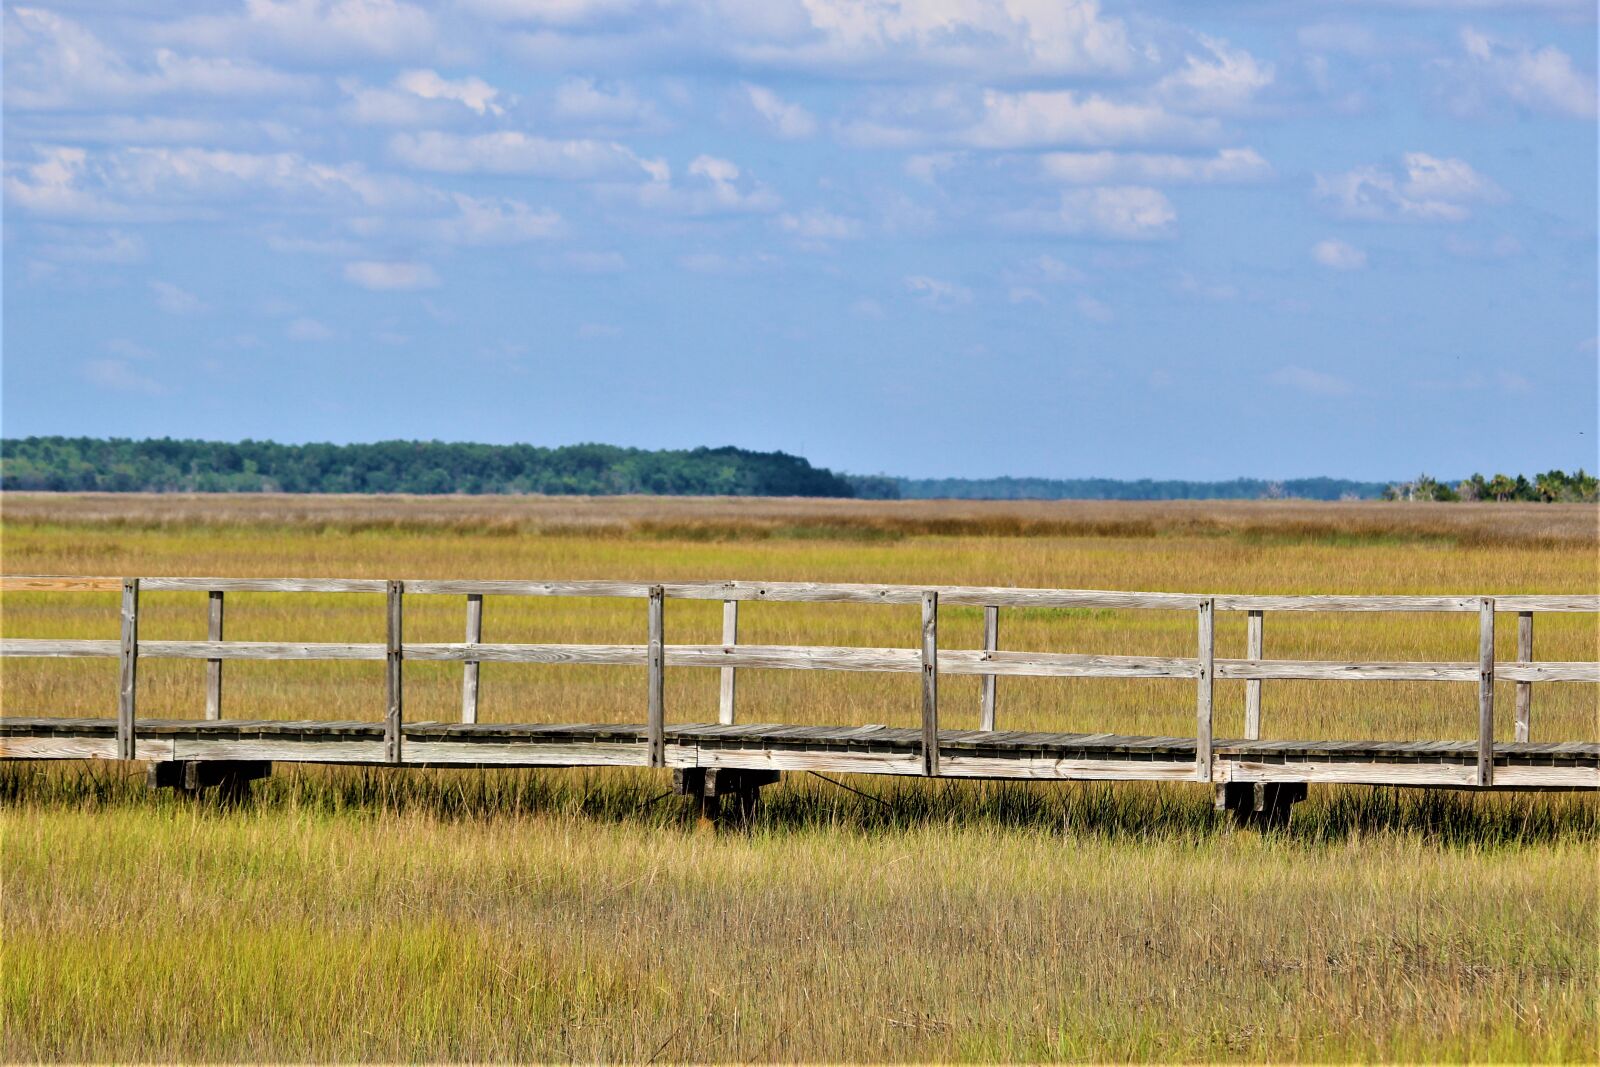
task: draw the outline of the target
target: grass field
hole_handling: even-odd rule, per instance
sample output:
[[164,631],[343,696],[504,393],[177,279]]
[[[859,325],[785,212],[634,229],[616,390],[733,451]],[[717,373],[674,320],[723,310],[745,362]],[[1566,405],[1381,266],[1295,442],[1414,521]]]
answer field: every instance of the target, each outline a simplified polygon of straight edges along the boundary
[[[3,1056],[9,1059],[1351,1059],[1593,1060],[1600,1049],[1596,798],[1316,788],[1283,836],[1226,833],[1201,786],[982,785],[851,779],[864,798],[812,777],[787,777],[749,834],[699,835],[657,773],[288,771],[260,785],[249,811],[213,811],[148,793],[122,769],[3,767]],[[830,580],[1230,592],[1508,593],[1596,591],[1596,509],[1583,506],[945,504],[770,501],[63,497],[12,495],[5,500],[4,569],[10,573],[277,576]],[[1476,693],[1461,683],[1277,683],[1265,685],[1265,737],[1473,737]],[[1192,682],[1002,679],[1001,727],[1185,734],[1193,725]],[[1268,616],[1267,655],[1288,658],[1473,659],[1475,616]],[[746,671],[739,680],[741,721],[912,725],[920,706],[914,677]],[[640,721],[645,679],[638,669],[485,665],[482,715],[489,721]],[[224,706],[230,716],[380,719],[381,664],[228,664]],[[1189,613],[1037,611],[1003,616],[1004,648],[1192,655]],[[382,641],[381,597],[259,594],[229,597],[228,636],[239,640]],[[741,616],[741,640],[757,643],[914,645],[914,607],[751,604]],[[488,641],[642,641],[642,602],[504,599],[487,602]],[[111,662],[6,660],[1,680],[7,714],[111,714],[116,672]],[[10,594],[3,603],[3,631],[16,636],[115,637],[115,596]],[[1533,738],[1600,740],[1595,685],[1537,686]],[[199,716],[201,665],[153,660],[140,667],[143,714]],[[452,718],[459,699],[459,667],[407,665],[407,718]],[[140,628],[149,639],[204,637],[204,596],[148,593]],[[1600,637],[1594,616],[1540,616],[1538,658],[1593,660]],[[668,721],[714,719],[716,672],[668,671]],[[461,598],[408,605],[408,640],[459,640]],[[669,603],[668,641],[717,641],[717,604]],[[975,724],[977,679],[947,679],[941,688],[949,726]],[[946,609],[941,645],[979,646],[980,613]],[[1218,684],[1218,734],[1239,731],[1243,683]],[[1218,655],[1243,655],[1244,620],[1221,616]]]

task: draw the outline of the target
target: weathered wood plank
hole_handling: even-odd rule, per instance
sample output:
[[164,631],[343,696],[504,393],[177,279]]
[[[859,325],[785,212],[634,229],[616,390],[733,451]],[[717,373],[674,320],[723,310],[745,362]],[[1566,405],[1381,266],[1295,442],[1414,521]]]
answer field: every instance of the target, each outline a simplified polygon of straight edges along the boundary
[[938,658],[937,621],[939,593],[927,590],[922,598],[920,665],[922,680],[922,728],[921,751],[924,776],[937,776],[940,772],[938,696]]
[[1480,601],[1479,664],[1480,671],[1477,776],[1476,784],[1480,787],[1492,787],[1494,774],[1494,692],[1495,670],[1495,600],[1487,597]]
[[386,660],[388,652],[386,644],[304,643],[224,641],[140,641],[139,654],[143,658],[221,660]]
[[141,579],[145,591],[204,591],[243,592],[309,592],[326,593],[337,592],[386,593],[387,583],[383,579],[289,578],[214,578],[153,577]]
[[[478,722],[478,705],[480,661],[476,658],[464,660],[461,722],[470,724]],[[476,645],[482,642],[483,596],[479,594],[468,594],[466,601],[466,645]]]
[[[1260,735],[1262,681],[1258,677],[1245,681],[1245,738],[1258,739]],[[1260,661],[1264,658],[1264,612],[1260,610],[1249,610],[1247,617],[1247,660]],[[1222,664],[1217,664],[1218,670],[1222,668]]]
[[666,663],[664,653],[664,589],[658,585],[650,588],[648,602],[648,651],[647,656],[648,678],[648,761],[650,766],[660,767],[665,765],[664,728],[665,724],[664,695],[664,669]]
[[[980,713],[980,729],[987,731],[995,731],[996,717],[996,693],[997,677],[993,671],[988,671],[981,676]],[[999,627],[999,607],[994,605],[985,605],[984,610],[984,651],[991,654],[998,650]]]
[[[1600,662],[1582,661],[1571,662],[1555,661],[1497,663],[1496,674],[1499,679],[1524,683],[1558,681],[1581,682],[1600,682]],[[1530,740],[1526,736],[1517,740]]]
[[1474,663],[1425,663],[1403,662],[1379,663],[1348,663],[1331,661],[1253,660],[1216,660],[1216,677],[1225,679],[1344,680],[1420,681],[1477,681],[1478,665]]
[[123,579],[120,619],[121,631],[119,653],[119,687],[117,745],[119,759],[130,760],[137,757],[136,724],[138,644],[138,621],[140,580],[136,578]]
[[123,577],[95,576],[15,575],[0,575],[0,592],[43,591],[66,592],[119,592],[123,587]]
[[403,609],[404,587],[402,582],[390,580],[386,586],[386,643],[385,647],[387,706],[385,721],[385,759],[392,763],[400,763],[403,758]]
[[1215,666],[1214,603],[1208,599],[1200,604],[1197,610],[1199,669],[1197,677],[1197,729],[1195,775],[1199,781],[1211,781],[1213,773],[1212,753],[1213,741],[1213,726],[1212,721]]
[[[735,720],[736,668],[729,666],[721,668],[719,692],[719,723],[732,724]],[[723,617],[722,642],[725,647],[732,647],[738,643],[738,629],[739,601],[726,599],[723,603]]]
[[[1532,682],[1528,680],[1518,680],[1515,689],[1515,740],[1521,742],[1530,739]],[[1534,617],[1532,611],[1520,611],[1518,618],[1517,660],[1524,663],[1533,660]]]
[[1600,612],[1600,594],[1558,594],[1554,595],[1509,595],[1496,597],[1497,610],[1511,612],[1546,612],[1587,613]]
[[[205,685],[205,716],[209,721],[222,718],[222,659],[213,657],[206,660]],[[220,642],[224,640],[224,592],[220,590],[208,591],[208,619],[207,638],[209,642]]]
[[1330,594],[1286,595],[1248,595],[1224,594],[1214,597],[1216,609],[1230,611],[1373,612],[1463,612],[1477,609],[1477,598],[1469,596]]
[[121,652],[121,640],[14,638],[0,638],[0,657],[34,657],[67,658],[118,657]]

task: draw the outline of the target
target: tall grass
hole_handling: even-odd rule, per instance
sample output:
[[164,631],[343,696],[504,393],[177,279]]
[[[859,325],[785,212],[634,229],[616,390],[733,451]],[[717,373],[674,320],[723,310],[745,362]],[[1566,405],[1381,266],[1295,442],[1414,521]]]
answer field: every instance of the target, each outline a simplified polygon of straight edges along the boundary
[[[1284,834],[1229,833],[1200,786],[922,782],[785,776],[747,833],[703,834],[659,774],[646,771],[439,771],[281,767],[238,809],[151,792],[122,765],[22,766],[0,765],[0,1056],[15,1060],[445,1059],[694,1060],[1592,1060],[1600,1044],[1596,798],[1317,787]],[[1541,530],[1443,536],[1404,524],[1357,536],[1308,535],[1297,510],[1220,509],[1212,526],[1145,531],[827,533],[832,514],[784,510],[789,534],[687,534],[637,500],[604,538],[529,526],[476,531],[472,512],[414,522],[407,502],[383,501],[391,516],[266,515],[259,500],[177,501],[181,518],[103,522],[93,500],[65,499],[56,512],[7,508],[3,567],[15,573],[809,579],[1264,592],[1594,592],[1593,545]],[[1267,683],[1267,736],[1472,737],[1472,686]],[[1001,680],[1002,726],[1185,733],[1192,725],[1192,687],[1182,683]],[[1476,619],[1420,616],[1268,616],[1269,656],[1470,660]],[[485,667],[485,718],[502,721],[641,720],[645,679],[631,668]],[[378,719],[383,685],[376,664],[228,664],[224,698],[227,715]],[[912,723],[917,687],[906,678],[751,671],[740,676],[742,720]],[[1005,612],[1004,647],[1187,654],[1194,636],[1187,613]],[[239,639],[382,640],[382,604],[375,596],[230,596],[228,635]],[[913,645],[914,609],[753,603],[742,614],[742,641]],[[641,604],[503,599],[488,601],[488,640],[640,641]],[[114,664],[0,662],[5,713],[110,714]],[[7,595],[3,632],[26,636],[114,637],[115,597]],[[1544,685],[1535,689],[1534,738],[1597,738],[1595,687]],[[152,714],[199,715],[200,665],[150,661],[141,667],[141,704]],[[408,718],[455,716],[459,670],[408,664]],[[203,636],[204,597],[148,595],[143,633],[154,639]],[[1536,650],[1541,659],[1595,659],[1595,619],[1540,616]],[[688,722],[713,716],[716,672],[669,671],[669,717]],[[410,640],[458,640],[460,600],[417,601],[407,620]],[[668,604],[669,641],[716,641],[716,604]],[[951,726],[976,717],[976,681],[952,678],[941,688]],[[942,616],[942,645],[976,647],[979,613],[951,609]],[[1221,686],[1222,732],[1237,728],[1243,692]],[[1243,654],[1243,621],[1224,616],[1222,654]]]

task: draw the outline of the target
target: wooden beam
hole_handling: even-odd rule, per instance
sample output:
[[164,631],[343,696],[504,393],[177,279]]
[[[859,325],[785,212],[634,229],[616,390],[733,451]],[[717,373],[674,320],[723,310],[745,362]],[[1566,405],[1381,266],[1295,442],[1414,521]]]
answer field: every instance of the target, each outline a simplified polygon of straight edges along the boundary
[[1479,710],[1477,764],[1477,784],[1481,787],[1493,786],[1494,762],[1495,599],[1481,598],[1479,613]]
[[1211,782],[1213,777],[1212,757],[1213,737],[1213,696],[1215,668],[1214,604],[1211,599],[1202,600],[1197,611],[1199,673],[1197,677],[1197,719],[1195,776],[1198,781]]
[[665,767],[664,658],[664,622],[663,618],[664,592],[661,585],[649,588],[648,611],[648,638],[647,661],[649,690],[648,695],[647,741],[649,766]]
[[123,579],[120,619],[119,688],[117,731],[117,754],[119,759],[132,760],[137,756],[136,727],[137,695],[138,621],[140,580],[136,578]]
[[99,576],[8,575],[0,576],[0,592],[44,591],[63,592],[103,591],[112,592],[121,591],[125,580],[119,577]]
[[[1260,738],[1261,700],[1262,680],[1254,678],[1245,682],[1245,715],[1244,738],[1252,740]],[[1264,657],[1264,611],[1250,610],[1247,616],[1247,659],[1258,661]]]
[[[734,724],[735,717],[736,668],[730,666],[721,668],[719,699],[719,724]],[[723,617],[722,640],[724,647],[731,647],[737,644],[739,606],[738,600],[724,600],[723,605]]]
[[[1531,737],[1531,711],[1532,681],[1517,681],[1515,692],[1515,740],[1519,742],[1529,741]],[[1532,611],[1520,611],[1518,618],[1517,661],[1528,662],[1533,659],[1534,619]]]
[[[478,720],[480,661],[475,658],[464,661],[462,707],[461,722],[475,724]],[[481,644],[482,640],[483,594],[468,594],[466,602],[466,644],[471,645]]]
[[[981,686],[980,730],[995,731],[996,715],[996,687],[997,677],[992,671],[981,676]],[[994,605],[985,605],[984,610],[984,652],[994,653],[998,647],[998,625],[999,607]]]
[[939,775],[938,666],[937,619],[939,593],[927,590],[922,596],[921,653],[922,697],[922,735],[921,742],[922,774],[929,776]]
[[385,721],[385,759],[391,763],[402,762],[403,698],[403,606],[404,584],[399,581],[391,580],[386,583],[386,657],[387,711]]
[[[206,660],[205,683],[206,687],[205,708],[205,719],[218,721],[222,716],[222,661],[219,657]],[[211,589],[208,593],[208,621],[207,638],[211,643],[224,641],[224,591]]]

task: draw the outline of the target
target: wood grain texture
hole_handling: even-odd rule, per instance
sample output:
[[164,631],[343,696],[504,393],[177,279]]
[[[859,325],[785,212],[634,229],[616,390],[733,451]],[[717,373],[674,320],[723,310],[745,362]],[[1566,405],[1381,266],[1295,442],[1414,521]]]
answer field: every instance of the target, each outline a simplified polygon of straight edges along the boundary
[[384,745],[385,759],[391,763],[400,763],[403,758],[403,728],[404,714],[403,678],[403,615],[404,585],[398,581],[389,581],[386,586],[386,642],[385,646],[387,702]]
[[664,728],[665,724],[664,693],[664,671],[666,663],[664,653],[664,589],[658,585],[649,589],[648,608],[648,644],[647,657],[648,679],[648,706],[647,729],[648,762],[651,767],[665,766]]
[[[480,661],[476,658],[464,660],[461,722],[470,724],[478,722],[478,706]],[[466,624],[465,643],[469,646],[480,644],[482,640],[483,598],[481,594],[468,594],[466,601]]]
[[386,644],[298,643],[289,642],[200,641],[140,641],[139,655],[145,658],[219,660],[386,660],[388,653]]
[[[219,720],[222,716],[222,692],[223,664],[220,658],[213,657],[206,660],[205,685],[205,717],[209,720]],[[224,640],[225,592],[218,590],[208,591],[208,613],[207,642],[216,643]]]
[[119,682],[117,748],[119,759],[133,760],[137,754],[136,728],[138,642],[138,624],[140,580],[136,578],[123,579],[120,615]]
[[1213,774],[1212,754],[1213,740],[1213,702],[1215,671],[1215,613],[1213,601],[1207,599],[1197,607],[1198,654],[1199,668],[1197,679],[1197,721],[1196,750],[1194,772],[1198,781],[1211,781]]
[[[1261,714],[1261,679],[1253,678],[1246,681],[1245,690],[1245,736],[1249,739],[1260,738]],[[1247,613],[1247,660],[1260,662],[1264,657],[1264,612],[1255,608]]]
[[1495,600],[1487,597],[1480,600],[1479,617],[1479,707],[1478,729],[1477,784],[1480,788],[1492,786],[1494,775],[1494,692],[1495,670]]
[[923,594],[921,602],[921,631],[920,668],[922,680],[922,727],[921,750],[924,776],[937,776],[940,772],[939,733],[937,624],[939,595],[936,591],[928,591]]
[[214,578],[152,577],[142,579],[143,588],[149,591],[178,591],[269,592],[309,592],[322,593],[337,592],[386,593],[388,583],[384,579],[286,578],[277,579],[255,578]]
[[1428,663],[1424,662],[1350,663],[1330,661],[1258,660],[1239,660],[1224,659],[1215,661],[1216,676],[1223,679],[1348,680],[1395,681],[1478,681],[1479,669],[1477,663]]
[[[997,677],[992,670],[981,675],[980,708],[980,730],[993,731],[996,727],[996,695]],[[984,652],[991,654],[997,651],[999,638],[999,607],[994,605],[985,605],[984,610]]]
[[[1529,741],[1531,734],[1531,715],[1532,681],[1518,679],[1515,691],[1515,741]],[[1534,615],[1529,611],[1520,611],[1518,617],[1517,660],[1525,664],[1533,659]]]
[[[1600,662],[1578,661],[1574,662],[1552,661],[1497,663],[1495,669],[1497,679],[1529,683],[1562,681],[1573,682],[1600,682]],[[1517,740],[1532,740],[1524,737]]]
[[88,658],[93,657],[118,657],[121,653],[121,640],[25,638],[0,638],[0,657]]
[[[735,723],[736,713],[736,667],[727,666],[721,669],[719,691],[719,722],[725,724]],[[724,647],[732,647],[738,643],[738,630],[739,602],[735,600],[724,600],[723,607],[722,643]]]

